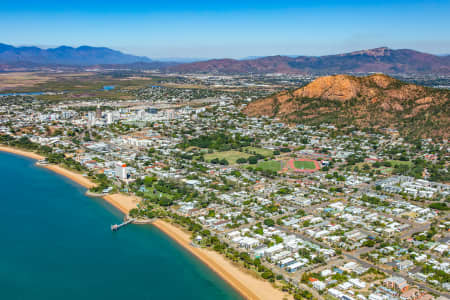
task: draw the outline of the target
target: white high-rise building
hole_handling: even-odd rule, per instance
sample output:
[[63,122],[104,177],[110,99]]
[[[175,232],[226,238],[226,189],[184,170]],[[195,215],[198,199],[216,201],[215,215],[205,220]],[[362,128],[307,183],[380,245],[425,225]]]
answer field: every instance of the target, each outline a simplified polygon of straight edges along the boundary
[[108,112],[106,115],[106,122],[108,125],[113,123],[114,121],[113,114],[112,112]]
[[96,113],[93,111],[89,111],[88,114],[88,125],[91,126],[95,124],[96,118]]
[[126,165],[121,162],[118,162],[116,165],[115,172],[117,177],[122,180],[126,180],[128,177],[128,169]]
[[144,120],[145,116],[145,111],[143,110],[138,110],[137,113],[137,119],[140,120]]

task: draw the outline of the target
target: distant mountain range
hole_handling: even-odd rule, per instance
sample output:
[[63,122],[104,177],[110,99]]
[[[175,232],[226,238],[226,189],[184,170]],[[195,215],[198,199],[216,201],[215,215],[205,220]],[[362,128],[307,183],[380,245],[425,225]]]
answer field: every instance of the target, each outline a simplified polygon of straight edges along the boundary
[[43,49],[36,47],[16,47],[4,44],[0,44],[0,64],[12,64],[25,63],[45,65],[62,65],[85,66],[101,64],[129,64],[139,62],[152,62],[152,60],[146,57],[130,55],[118,51],[103,47],[97,47],[83,46],[76,48],[65,46],[47,49]]
[[342,54],[322,56],[300,56],[296,57],[286,56],[273,56],[244,60],[222,59],[217,59],[186,64],[182,64],[170,67],[169,70],[184,73],[196,73],[200,72],[209,73],[234,74],[235,73],[306,73],[319,74],[342,73],[358,73],[381,72],[390,74],[407,73],[421,73],[450,74],[450,56],[440,56],[429,54],[407,49],[393,50],[385,47],[358,51]]
[[175,59],[171,62],[165,61],[154,61],[147,57],[131,55],[107,48],[83,46],[76,48],[64,46],[48,49],[43,49],[36,47],[16,47],[0,43],[0,70],[23,69],[33,69],[41,67],[58,66],[73,67],[95,66],[99,68],[124,68],[145,70],[146,69],[158,69],[162,71],[179,73],[254,74],[280,73],[295,74],[316,74],[361,73],[380,72],[390,74],[409,73],[450,75],[450,55],[434,55],[407,49],[396,50],[385,47],[334,55],[320,56],[284,56],[250,57],[246,59],[216,59],[192,62],[187,59]]

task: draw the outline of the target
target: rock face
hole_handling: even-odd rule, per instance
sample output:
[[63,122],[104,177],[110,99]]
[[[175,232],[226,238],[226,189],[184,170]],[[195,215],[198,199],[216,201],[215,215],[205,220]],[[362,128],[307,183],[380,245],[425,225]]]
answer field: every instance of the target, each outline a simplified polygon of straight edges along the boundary
[[293,94],[295,97],[308,98],[318,98],[323,99],[344,101],[352,99],[357,97],[361,89],[361,87],[358,82],[357,78],[349,76],[343,75],[339,75],[337,76],[330,76],[322,77],[316,80],[310,84],[301,89],[296,90]]
[[434,89],[406,83],[382,74],[377,74],[365,77],[358,77],[346,75],[338,75],[321,77],[301,88],[291,91],[285,91],[270,97],[257,100],[251,103],[243,110],[248,116],[265,116],[276,117],[293,122],[297,122],[317,124],[324,123],[332,123],[336,125],[354,125],[359,127],[394,128],[401,130],[404,134],[408,134],[426,137],[439,137],[448,138],[448,129],[450,124],[449,105],[450,91]]

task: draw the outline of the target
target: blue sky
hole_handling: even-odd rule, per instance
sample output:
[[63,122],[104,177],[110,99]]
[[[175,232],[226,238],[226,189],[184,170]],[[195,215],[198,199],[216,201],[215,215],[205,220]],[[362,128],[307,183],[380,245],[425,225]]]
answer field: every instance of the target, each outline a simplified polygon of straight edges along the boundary
[[0,17],[0,42],[15,45],[34,45],[45,47],[64,45],[76,46],[85,45],[111,47],[128,53],[156,58],[166,57],[235,58],[281,54],[294,55],[322,55],[383,46],[394,48],[409,48],[437,54],[450,53],[450,1],[393,0],[389,1],[344,0],[278,1],[213,1],[146,1],[126,0],[121,1],[89,0],[68,1],[30,0],[1,0]]

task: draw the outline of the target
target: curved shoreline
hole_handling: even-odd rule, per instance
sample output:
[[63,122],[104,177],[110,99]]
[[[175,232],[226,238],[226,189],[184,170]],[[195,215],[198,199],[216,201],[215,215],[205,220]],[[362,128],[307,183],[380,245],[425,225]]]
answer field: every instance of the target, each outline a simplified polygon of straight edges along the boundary
[[242,270],[220,254],[211,250],[203,248],[199,248],[192,246],[189,234],[172,224],[163,220],[159,219],[151,223],[156,227],[171,238],[188,251],[200,260],[224,280],[246,299],[257,300],[264,300],[285,299],[283,298],[293,299],[290,295],[279,290],[274,287],[267,281],[256,278]]
[[[190,236],[179,228],[165,221],[159,219],[153,222],[153,225],[180,245],[185,249],[191,253],[218,275],[234,289],[246,299],[257,300],[265,300],[282,299],[286,297],[291,298],[288,294],[281,291],[272,286],[269,282],[254,277],[234,265],[227,259],[221,255],[213,251],[202,248],[197,248],[192,246]],[[136,207],[139,201],[138,197],[119,194],[113,194],[100,197],[118,209],[124,214],[128,214],[131,209]],[[40,166],[46,168],[75,182],[88,189],[97,185],[82,175],[63,168],[57,165]],[[22,150],[4,146],[0,146],[0,151],[14,154],[38,160],[45,159],[45,157],[32,152]]]
[[28,151],[26,151],[10,147],[6,146],[0,146],[0,151],[11,153],[23,156],[37,160],[41,160],[46,158],[38,154]]
[[[119,194],[114,194],[110,195],[107,195],[100,197],[118,209],[124,214],[128,214],[130,210],[137,207],[137,198],[134,196],[130,196]],[[89,179],[80,174],[66,169],[57,165],[42,165],[39,167],[42,167],[52,171],[71,180],[88,189],[96,186],[96,184]],[[0,146],[0,151],[14,154],[27,157],[32,159],[39,160],[45,159],[45,157],[35,153],[14,148],[5,146]]]
[[[40,167],[43,167],[70,179],[75,182],[88,189],[97,185],[91,181],[87,178],[82,175],[66,169],[56,165],[48,164],[50,165],[40,165]],[[6,152],[18,155],[27,157],[32,159],[39,160],[45,159],[45,157],[35,153],[14,148],[4,146],[0,146],[0,151]]]

